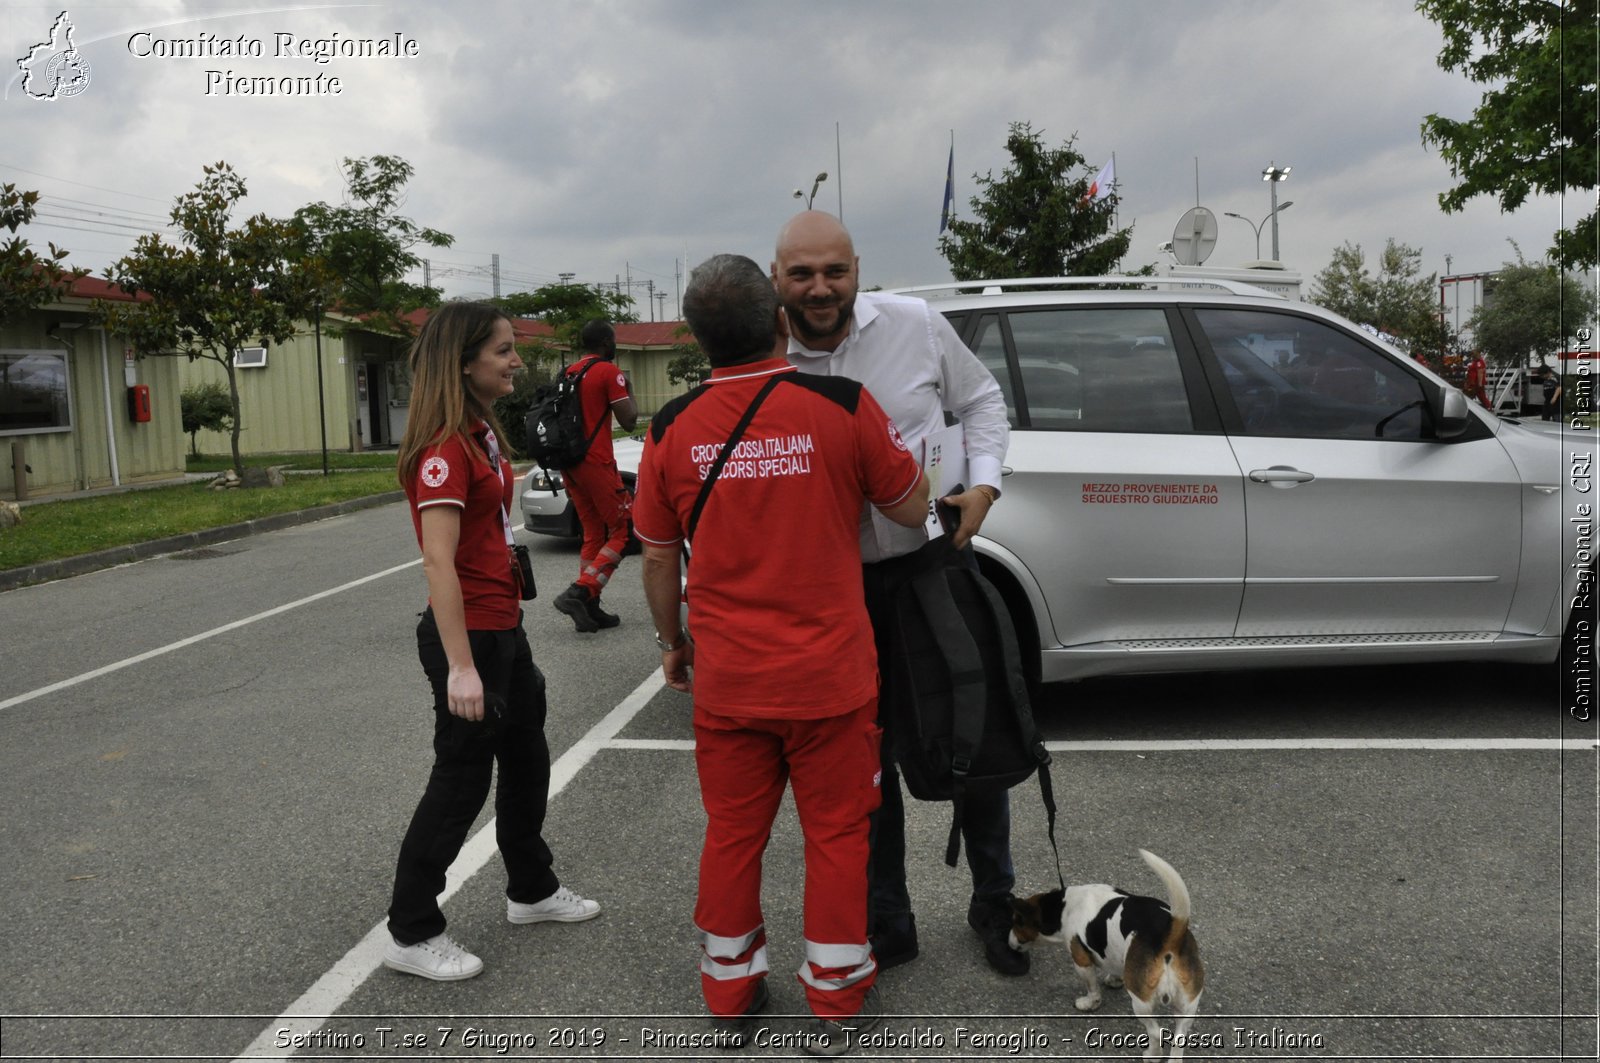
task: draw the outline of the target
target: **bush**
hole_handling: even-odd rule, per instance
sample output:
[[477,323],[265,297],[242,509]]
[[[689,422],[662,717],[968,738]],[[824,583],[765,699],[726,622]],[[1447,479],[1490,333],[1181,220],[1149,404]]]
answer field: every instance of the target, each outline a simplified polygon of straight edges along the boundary
[[191,455],[198,457],[197,435],[200,430],[229,431],[232,425],[232,403],[229,391],[219,381],[188,387],[181,394],[181,414],[183,431],[191,436]]

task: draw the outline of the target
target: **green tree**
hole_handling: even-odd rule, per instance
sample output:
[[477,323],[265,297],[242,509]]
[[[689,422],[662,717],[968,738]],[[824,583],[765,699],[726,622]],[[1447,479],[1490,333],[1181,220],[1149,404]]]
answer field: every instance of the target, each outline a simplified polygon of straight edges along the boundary
[[511,293],[492,302],[514,317],[541,320],[552,328],[554,336],[518,342],[517,351],[527,370],[517,378],[514,393],[496,400],[495,413],[515,438],[518,450],[522,449],[521,431],[526,414],[536,400],[539,392],[570,359],[581,344],[579,335],[586,322],[599,319],[615,324],[638,322],[630,298],[599,285],[558,284],[544,286],[530,292]]
[[675,355],[668,363],[667,374],[669,381],[675,384],[687,384],[691,387],[697,386],[709,378],[711,369],[708,359],[695,340],[688,326],[684,324],[675,330],[674,336],[678,341],[673,348]]
[[1375,282],[1366,266],[1365,257],[1359,245],[1347,243],[1333,251],[1329,264],[1314,279],[1308,297],[1309,301],[1359,323],[1368,320],[1375,302]]
[[1413,354],[1421,354],[1436,360],[1454,343],[1440,313],[1437,273],[1421,277],[1421,251],[1389,238],[1379,259],[1377,275],[1369,272],[1360,246],[1347,243],[1334,251],[1329,265],[1314,278],[1309,301],[1396,338]]
[[[1437,145],[1458,184],[1438,197],[1443,210],[1455,212],[1480,193],[1497,196],[1502,212],[1518,209],[1531,193],[1561,195],[1569,191],[1593,193],[1600,168],[1600,101],[1596,88],[1600,57],[1596,0],[1419,0],[1416,8],[1442,28],[1445,43],[1436,60],[1442,69],[1463,72],[1470,80],[1491,86],[1468,121],[1431,114],[1422,123],[1423,142]],[[1569,204],[1587,203],[1591,209],[1570,228],[1557,231],[1550,254],[1560,268],[1594,267],[1600,257],[1600,237],[1592,194],[1568,198]]]
[[84,269],[63,270],[59,265],[69,254],[51,242],[45,255],[35,251],[26,239],[15,234],[34,219],[39,195],[36,191],[22,191],[8,183],[0,187],[0,225],[13,235],[0,248],[0,324],[9,323],[28,311],[61,298],[69,289],[73,280],[86,274]]
[[180,395],[182,425],[183,431],[191,436],[191,454],[198,458],[197,435],[200,430],[225,431],[231,424],[232,400],[228,390],[219,383],[212,381],[184,389]]
[[132,252],[111,265],[106,278],[128,293],[144,293],[148,299],[130,303],[98,303],[95,308],[109,329],[127,338],[138,357],[172,355],[213,360],[223,368],[228,382],[231,449],[234,466],[242,471],[240,406],[234,352],[258,342],[283,343],[294,335],[309,299],[306,276],[298,265],[298,232],[293,224],[258,213],[232,229],[229,218],[246,195],[245,180],[224,161],[204,168],[204,177],[195,189],[179,197],[169,217],[181,234],[181,244],[170,244],[154,233],[139,237]]
[[590,320],[601,319],[614,323],[635,323],[639,320],[631,297],[601,285],[556,284],[543,286],[533,291],[513,293],[498,300],[497,304],[514,316],[541,320],[552,327],[560,340],[576,345],[582,326]]
[[1087,190],[1094,173],[1074,148],[1075,134],[1058,149],[1049,149],[1028,122],[1011,123],[1006,147],[1013,160],[999,178],[973,175],[981,192],[969,200],[976,220],[952,219],[938,246],[957,280],[1110,274],[1129,248],[1133,227],[1113,231],[1117,195],[1090,201]]
[[448,247],[454,242],[452,235],[419,225],[398,212],[414,168],[399,156],[375,155],[368,158],[345,158],[340,166],[345,180],[345,202],[337,207],[321,202],[300,208],[293,217],[300,232],[301,253],[322,260],[332,275],[328,303],[388,330],[407,335],[411,330],[400,318],[408,310],[439,305],[440,289],[407,283],[403,276],[422,262],[414,250],[417,246]]
[[1476,345],[1493,365],[1519,368],[1540,364],[1543,357],[1564,349],[1568,338],[1592,321],[1590,297],[1582,285],[1547,262],[1527,262],[1513,242],[1518,260],[1505,263],[1485,285],[1485,299],[1474,311],[1468,323]]
[[617,324],[638,322],[631,298],[599,285],[557,284],[543,286],[533,291],[512,293],[492,302],[514,317],[538,320],[550,326],[554,334],[551,338],[528,341],[518,345],[519,354],[536,375],[548,380],[548,373],[560,367],[580,345],[579,333],[587,322],[598,319]]

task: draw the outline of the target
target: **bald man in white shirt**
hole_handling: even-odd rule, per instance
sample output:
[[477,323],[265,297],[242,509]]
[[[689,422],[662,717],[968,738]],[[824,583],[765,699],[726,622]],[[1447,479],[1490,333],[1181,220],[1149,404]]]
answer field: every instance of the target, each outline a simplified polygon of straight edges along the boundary
[[[924,437],[946,424],[946,410],[963,424],[967,443],[968,489],[945,500],[959,509],[960,523],[953,536],[955,546],[966,548],[1000,495],[1000,476],[1009,438],[1007,411],[998,383],[943,318],[921,299],[859,291],[859,261],[848,233],[838,219],[822,211],[807,211],[793,217],[779,233],[771,274],[791,330],[787,357],[803,372],[850,377],[862,383],[894,421],[907,444],[917,453]],[[967,919],[982,941],[989,965],[1005,975],[1027,973],[1029,956],[1008,946],[1014,876],[1009,843],[1009,801],[1005,793],[968,797],[962,830],[973,886]],[[880,970],[915,959],[919,949],[905,871],[904,804],[884,712],[883,804],[873,827],[869,925]],[[896,526],[869,510],[864,514],[861,541],[867,602],[878,644],[883,706],[891,704],[895,642],[883,566],[917,550],[927,540],[924,530]]]

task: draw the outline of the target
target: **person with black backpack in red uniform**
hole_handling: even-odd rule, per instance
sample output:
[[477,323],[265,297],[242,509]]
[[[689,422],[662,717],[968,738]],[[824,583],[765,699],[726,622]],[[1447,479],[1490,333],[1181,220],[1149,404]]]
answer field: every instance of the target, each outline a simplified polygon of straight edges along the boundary
[[600,595],[621,561],[629,538],[631,498],[618,473],[608,421],[613,415],[624,431],[631,431],[637,422],[637,411],[627,376],[614,365],[616,346],[614,327],[603,320],[588,321],[579,336],[585,356],[563,370],[568,377],[583,374],[579,386],[582,420],[592,438],[582,461],[562,471],[565,486],[583,529],[579,578],[554,599],[553,607],[573,620],[577,631],[587,633],[618,626],[621,618],[600,608]]

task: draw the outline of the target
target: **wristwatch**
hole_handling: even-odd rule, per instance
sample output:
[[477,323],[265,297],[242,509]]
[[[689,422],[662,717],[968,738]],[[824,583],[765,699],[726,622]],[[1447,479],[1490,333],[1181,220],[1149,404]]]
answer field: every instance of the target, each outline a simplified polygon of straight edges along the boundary
[[658,631],[655,634],[655,641],[659,649],[664,652],[668,652],[680,649],[689,641],[687,631],[682,631],[676,640],[670,641],[662,638]]

